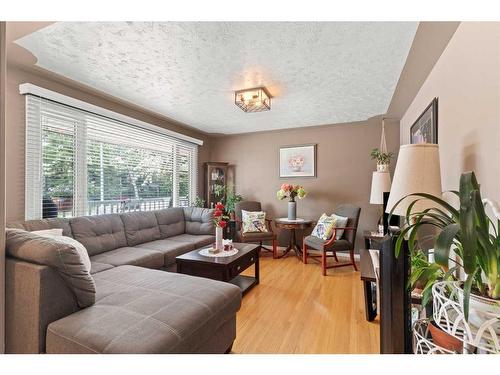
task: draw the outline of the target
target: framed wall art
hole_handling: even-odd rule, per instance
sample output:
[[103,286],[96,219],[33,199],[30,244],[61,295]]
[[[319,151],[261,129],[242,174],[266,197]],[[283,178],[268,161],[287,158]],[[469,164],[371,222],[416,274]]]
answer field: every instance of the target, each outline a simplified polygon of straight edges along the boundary
[[310,144],[306,145],[281,146],[279,150],[279,178],[298,177],[316,177],[316,144]]
[[433,100],[427,107],[411,127],[410,130],[410,144],[431,143],[438,144],[438,98],[434,98]]

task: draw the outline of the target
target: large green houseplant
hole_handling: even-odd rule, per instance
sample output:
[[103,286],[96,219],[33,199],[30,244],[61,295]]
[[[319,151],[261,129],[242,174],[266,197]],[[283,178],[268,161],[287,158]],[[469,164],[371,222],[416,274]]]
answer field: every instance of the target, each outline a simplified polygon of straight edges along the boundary
[[[459,197],[460,204],[459,209],[455,208],[440,197],[422,193],[410,194],[416,198],[409,206],[406,213],[406,224],[397,238],[395,251],[397,256],[401,249],[403,241],[407,238],[410,252],[412,256],[412,277],[410,281],[413,285],[419,281],[425,284],[424,293],[430,293],[430,289],[436,281],[453,278],[455,271],[462,267],[467,276],[463,284],[463,302],[464,316],[468,321],[470,299],[471,293],[482,297],[486,297],[497,301],[500,307],[500,238],[498,231],[500,220],[495,223],[486,214],[480,191],[480,187],[473,172],[468,172],[461,175],[459,191],[451,191]],[[426,225],[430,225],[438,229],[439,233],[436,238],[434,248],[434,262],[430,262],[422,256],[423,252],[418,245],[418,235],[421,228]],[[419,199],[428,199],[434,202],[437,207],[426,209],[420,212],[412,212],[412,208]],[[449,258],[452,250],[457,254],[457,259]],[[449,267],[450,261],[454,266]]]

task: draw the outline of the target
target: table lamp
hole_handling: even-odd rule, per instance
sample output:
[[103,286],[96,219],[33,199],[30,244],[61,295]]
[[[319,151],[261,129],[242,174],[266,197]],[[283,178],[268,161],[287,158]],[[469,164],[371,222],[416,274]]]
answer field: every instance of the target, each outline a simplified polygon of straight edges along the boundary
[[[410,194],[419,193],[424,193],[431,194],[438,197],[442,196],[441,176],[440,171],[439,148],[437,144],[428,144],[411,144],[401,146],[398,157],[393,180],[387,204],[386,211],[389,214],[394,207],[393,215],[405,216],[408,208],[413,201],[420,199],[412,208],[412,212],[420,212],[428,208],[436,207],[436,204],[431,200],[415,196],[406,197]],[[397,202],[403,200],[394,208]]]
[[[391,186],[391,180],[389,172],[385,172],[375,171],[372,175],[372,179],[370,200],[370,204],[375,204],[384,206],[382,212],[385,212],[385,204],[387,201],[387,195],[384,200],[384,194],[390,192]],[[386,214],[384,213],[383,224],[383,232],[387,231],[386,230]],[[380,223],[379,225],[379,233],[380,231]]]

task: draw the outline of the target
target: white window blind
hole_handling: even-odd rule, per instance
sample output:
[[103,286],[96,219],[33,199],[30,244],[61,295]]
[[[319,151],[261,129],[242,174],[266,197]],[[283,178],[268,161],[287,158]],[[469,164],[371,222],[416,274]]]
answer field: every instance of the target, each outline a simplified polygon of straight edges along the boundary
[[156,131],[110,118],[32,95],[26,95],[26,219],[36,219],[44,217],[66,217],[135,211],[145,211],[175,206],[189,206],[197,195],[197,145]]

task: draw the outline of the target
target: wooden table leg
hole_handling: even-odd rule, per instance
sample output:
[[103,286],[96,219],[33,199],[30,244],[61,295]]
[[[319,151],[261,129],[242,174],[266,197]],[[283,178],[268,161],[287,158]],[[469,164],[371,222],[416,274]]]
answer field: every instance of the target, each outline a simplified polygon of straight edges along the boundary
[[297,245],[296,236],[296,230],[294,229],[292,230],[291,239],[291,244],[290,244],[299,260],[302,260],[302,250],[298,244]]
[[366,320],[369,321],[373,321],[375,318],[377,314],[377,310],[374,306],[374,302],[372,286],[372,282],[368,281],[363,281],[364,290],[365,306],[365,310]]
[[256,255],[255,270],[255,274],[256,284],[259,284],[260,280],[260,276],[259,261],[259,255],[258,251]]

